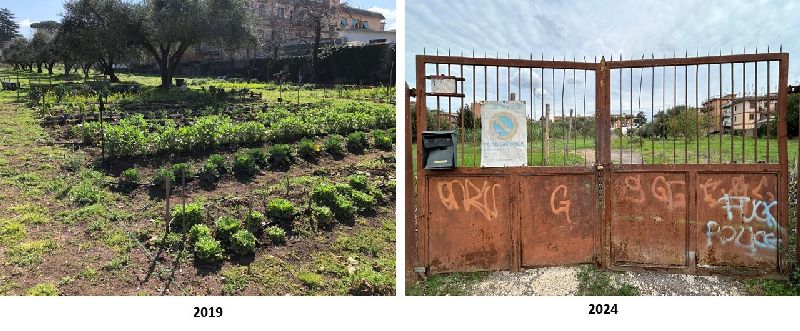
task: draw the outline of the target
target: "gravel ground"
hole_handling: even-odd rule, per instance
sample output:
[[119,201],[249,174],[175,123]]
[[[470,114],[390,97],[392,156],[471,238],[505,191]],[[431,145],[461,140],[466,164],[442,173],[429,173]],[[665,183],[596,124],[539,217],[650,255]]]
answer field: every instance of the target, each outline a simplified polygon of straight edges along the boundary
[[[473,295],[485,295],[492,296],[496,295],[529,296],[538,295],[542,296],[573,295],[577,292],[579,282],[577,276],[580,266],[552,267],[528,269],[516,273],[507,271],[493,272],[480,281],[467,288],[467,292]],[[645,271],[643,272],[607,272],[616,284],[627,284],[637,287],[642,295],[654,296],[693,295],[707,296],[738,295],[744,295],[743,285],[736,278],[721,276],[702,276]]]

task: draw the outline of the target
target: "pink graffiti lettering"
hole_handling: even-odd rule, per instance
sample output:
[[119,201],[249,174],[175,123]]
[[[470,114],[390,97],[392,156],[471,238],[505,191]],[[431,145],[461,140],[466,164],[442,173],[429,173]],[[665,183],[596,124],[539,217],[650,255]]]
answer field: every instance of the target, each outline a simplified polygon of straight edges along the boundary
[[[566,216],[566,220],[568,224],[572,224],[571,223],[569,212],[571,204],[571,200],[567,199],[568,190],[566,186],[562,184],[557,187],[551,194],[550,199],[550,203],[551,211],[556,214],[562,214]],[[558,191],[562,191],[562,200],[558,200],[558,208],[556,205],[556,197]]]
[[496,190],[501,186],[498,184],[489,185],[484,179],[481,188],[474,184],[468,179],[464,179],[463,182],[459,180],[438,183],[437,188],[440,201],[447,210],[459,210],[460,208],[455,192],[455,188],[458,187],[463,195],[462,203],[464,210],[468,212],[474,210],[482,214],[488,221],[498,216],[498,212],[496,202]]

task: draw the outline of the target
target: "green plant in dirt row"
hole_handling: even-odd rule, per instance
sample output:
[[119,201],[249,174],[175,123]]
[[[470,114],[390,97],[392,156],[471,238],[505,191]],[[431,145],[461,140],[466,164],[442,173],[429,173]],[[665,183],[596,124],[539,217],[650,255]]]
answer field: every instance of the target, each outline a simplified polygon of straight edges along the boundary
[[378,149],[386,151],[391,151],[393,142],[391,137],[383,130],[374,130],[372,134],[374,144]]
[[237,176],[244,177],[251,177],[258,171],[258,167],[255,161],[250,154],[245,151],[239,151],[234,155],[233,171]]
[[34,286],[30,288],[25,293],[30,296],[58,296],[61,294],[58,288],[54,283],[42,283]]
[[336,199],[336,206],[332,209],[336,218],[340,222],[347,222],[351,221],[355,218],[356,208],[353,203],[352,200],[347,197],[342,195],[338,195]]
[[333,156],[338,157],[344,155],[345,150],[343,146],[344,139],[338,135],[330,135],[324,143],[324,148],[327,153]]
[[189,233],[189,237],[190,241],[194,243],[198,240],[203,237],[212,237],[212,233],[209,227],[203,224],[195,224],[190,228]]
[[292,154],[292,149],[291,145],[285,144],[275,144],[277,145],[270,146],[268,154],[268,162],[271,167],[275,168],[284,169],[289,167],[294,161]]
[[246,150],[246,151],[251,157],[254,161],[259,167],[265,167],[268,165],[267,161],[267,157],[262,148],[251,148]]
[[359,132],[353,132],[347,135],[347,148],[350,152],[358,154],[364,153],[365,149],[369,147],[369,144],[367,139],[367,135],[363,132],[357,131]]
[[251,210],[246,216],[245,221],[247,228],[251,231],[255,233],[260,233],[263,228],[267,222],[267,217],[260,212],[255,210]]
[[196,257],[199,261],[203,263],[215,264],[221,262],[223,258],[224,250],[220,242],[211,237],[201,237],[195,244],[194,252]]
[[172,169],[173,175],[176,180],[180,182],[184,179],[188,182],[193,178],[193,173],[190,163],[177,163],[172,165]]
[[201,224],[203,220],[203,204],[199,202],[194,202],[183,205],[178,205],[173,208],[172,213],[172,219],[171,224],[175,227],[179,227],[183,231],[196,224]]
[[215,181],[219,178],[220,174],[216,165],[210,161],[206,161],[203,165],[200,172],[199,176],[203,181],[211,183]]
[[295,209],[292,203],[285,199],[277,198],[270,201],[267,208],[267,216],[271,219],[277,221],[282,224],[290,223],[294,219],[294,215]]
[[313,187],[311,198],[312,202],[322,206],[333,207],[336,203],[337,191],[335,186],[327,183],[322,183]]
[[297,152],[299,157],[308,160],[315,160],[319,155],[320,150],[320,146],[316,144],[311,140],[307,138],[303,138],[298,144]]
[[312,216],[315,222],[321,226],[328,227],[334,224],[335,216],[332,211],[329,207],[325,206],[312,205],[311,210],[312,208]]
[[105,126],[104,137],[105,141],[101,143],[105,148],[106,156],[118,158],[136,156],[144,154],[147,148],[147,140],[145,135],[146,123],[142,125],[143,118],[138,116],[121,120],[118,124]]
[[286,231],[280,227],[276,226],[270,226],[265,229],[267,235],[270,239],[273,244],[282,244],[286,242]]
[[357,210],[362,211],[368,211],[372,210],[375,206],[375,199],[370,195],[361,191],[354,191],[352,195],[352,200]]
[[368,177],[364,175],[356,174],[348,176],[348,183],[353,189],[358,190],[364,192],[369,192],[372,188],[369,181]]
[[162,189],[166,189],[166,183],[168,179],[171,183],[172,191],[176,187],[174,172],[170,169],[166,168],[162,168],[158,170],[153,178],[152,183],[156,186]]
[[134,186],[138,184],[140,180],[140,171],[136,168],[130,168],[123,171],[120,178],[120,185],[126,187]]
[[223,174],[228,171],[226,170],[228,169],[226,161],[224,156],[220,154],[211,154],[206,162],[214,165],[216,169],[218,174]]
[[216,220],[215,224],[216,230],[216,238],[224,242],[227,242],[233,234],[241,229],[242,227],[241,221],[232,217],[228,216],[222,216]]
[[255,251],[256,239],[254,235],[248,230],[243,229],[236,232],[232,235],[230,240],[230,244],[234,252],[240,255],[244,255],[251,254]]

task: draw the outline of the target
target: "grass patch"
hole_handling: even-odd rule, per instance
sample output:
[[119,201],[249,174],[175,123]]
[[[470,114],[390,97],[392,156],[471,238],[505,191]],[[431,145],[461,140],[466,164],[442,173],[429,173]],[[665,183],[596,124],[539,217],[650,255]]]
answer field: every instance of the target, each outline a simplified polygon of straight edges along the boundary
[[56,243],[50,239],[40,240],[23,242],[11,248],[6,252],[6,256],[9,262],[22,267],[41,263],[45,254],[50,253],[58,247]]
[[471,295],[466,291],[469,287],[485,278],[489,272],[472,272],[470,273],[454,273],[434,275],[428,277],[420,281],[414,282],[407,287],[406,294],[410,296],[458,296]]
[[627,284],[623,284],[619,285],[614,283],[608,274],[598,270],[593,266],[583,266],[577,274],[578,282],[579,280],[577,295],[584,296],[635,296],[639,295],[639,290],[634,286]]

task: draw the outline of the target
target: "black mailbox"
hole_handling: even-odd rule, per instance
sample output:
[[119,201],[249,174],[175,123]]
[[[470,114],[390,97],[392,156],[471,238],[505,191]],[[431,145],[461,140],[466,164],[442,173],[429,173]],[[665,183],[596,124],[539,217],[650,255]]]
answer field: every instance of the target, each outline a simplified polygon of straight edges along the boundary
[[425,169],[451,169],[455,167],[456,157],[456,140],[454,131],[422,131],[423,149],[423,156],[425,164]]

